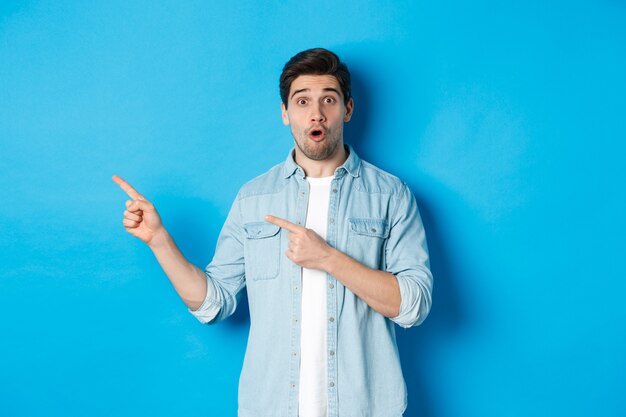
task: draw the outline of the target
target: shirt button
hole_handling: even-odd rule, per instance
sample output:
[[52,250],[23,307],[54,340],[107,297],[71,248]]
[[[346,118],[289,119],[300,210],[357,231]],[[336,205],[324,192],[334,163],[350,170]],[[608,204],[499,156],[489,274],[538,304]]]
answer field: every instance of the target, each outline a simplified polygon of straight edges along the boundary
[[334,286],[331,282],[329,285],[330,290],[331,289],[335,287]]
[[373,229],[372,227],[371,232],[376,233],[377,230],[374,228]]
[[330,317],[329,320],[330,322],[334,322],[335,318],[334,320],[334,317]]
[[295,388],[295,384],[292,384],[291,387],[294,388]]
[[334,356],[335,353],[334,350],[332,350],[329,352],[331,356]]
[[297,285],[296,287],[293,288],[297,291],[298,289]]
[[335,386],[334,382],[330,382],[329,386],[330,384],[330,387],[334,387]]
[[332,190],[333,193],[337,193],[338,191],[336,188]]
[[334,223],[334,219],[332,217],[329,221],[330,224],[333,224]]

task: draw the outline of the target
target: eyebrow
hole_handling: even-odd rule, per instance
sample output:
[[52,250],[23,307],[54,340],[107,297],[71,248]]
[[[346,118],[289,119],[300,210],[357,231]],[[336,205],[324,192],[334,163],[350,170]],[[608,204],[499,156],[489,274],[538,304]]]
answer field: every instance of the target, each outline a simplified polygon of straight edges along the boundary
[[[341,96],[341,94],[337,89],[328,87],[329,88],[323,88],[323,91],[328,92],[332,92],[336,93],[340,98]],[[294,91],[290,98],[292,98],[297,94],[303,92],[310,91],[310,89],[308,88],[303,88],[305,89],[301,89]]]

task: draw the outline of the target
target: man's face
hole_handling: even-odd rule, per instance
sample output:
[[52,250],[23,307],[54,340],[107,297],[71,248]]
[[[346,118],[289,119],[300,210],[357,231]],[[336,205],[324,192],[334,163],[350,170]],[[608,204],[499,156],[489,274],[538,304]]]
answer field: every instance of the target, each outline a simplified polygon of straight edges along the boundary
[[291,84],[288,100],[288,109],[282,104],[282,118],[285,125],[290,125],[295,142],[301,153],[309,159],[319,161],[327,159],[334,155],[343,145],[343,124],[350,120],[354,102],[351,98],[344,106],[344,101],[338,81],[333,75],[300,75]]

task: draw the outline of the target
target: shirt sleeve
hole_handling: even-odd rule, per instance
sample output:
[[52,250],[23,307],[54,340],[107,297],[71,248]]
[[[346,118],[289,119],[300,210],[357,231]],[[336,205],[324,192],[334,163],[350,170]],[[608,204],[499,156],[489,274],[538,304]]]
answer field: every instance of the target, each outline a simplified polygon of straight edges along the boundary
[[429,257],[425,233],[415,198],[407,185],[403,184],[402,189],[397,198],[397,204],[391,220],[390,230],[385,252],[386,262],[386,270],[394,275],[398,281],[401,298],[401,303],[399,315],[390,319],[402,327],[407,328],[421,324],[429,313],[431,307],[433,279],[429,264]]
[[201,322],[207,324],[212,324],[225,319],[234,313],[240,298],[241,291],[245,286],[244,244],[239,203],[239,198],[236,198],[232,206],[218,238],[213,259],[204,270],[207,281],[207,294],[201,306],[196,310],[187,309]]

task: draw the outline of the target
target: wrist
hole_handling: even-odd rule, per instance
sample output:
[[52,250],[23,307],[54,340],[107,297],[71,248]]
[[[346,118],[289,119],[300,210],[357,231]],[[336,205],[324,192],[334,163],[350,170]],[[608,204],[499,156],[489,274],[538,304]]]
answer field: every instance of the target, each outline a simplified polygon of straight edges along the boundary
[[164,247],[166,247],[171,239],[167,231],[163,226],[157,230],[152,238],[148,244],[151,250],[155,251]]
[[329,251],[327,259],[325,263],[326,266],[325,271],[331,275],[336,276],[340,265],[342,263],[342,259],[346,255],[336,249],[331,247]]

